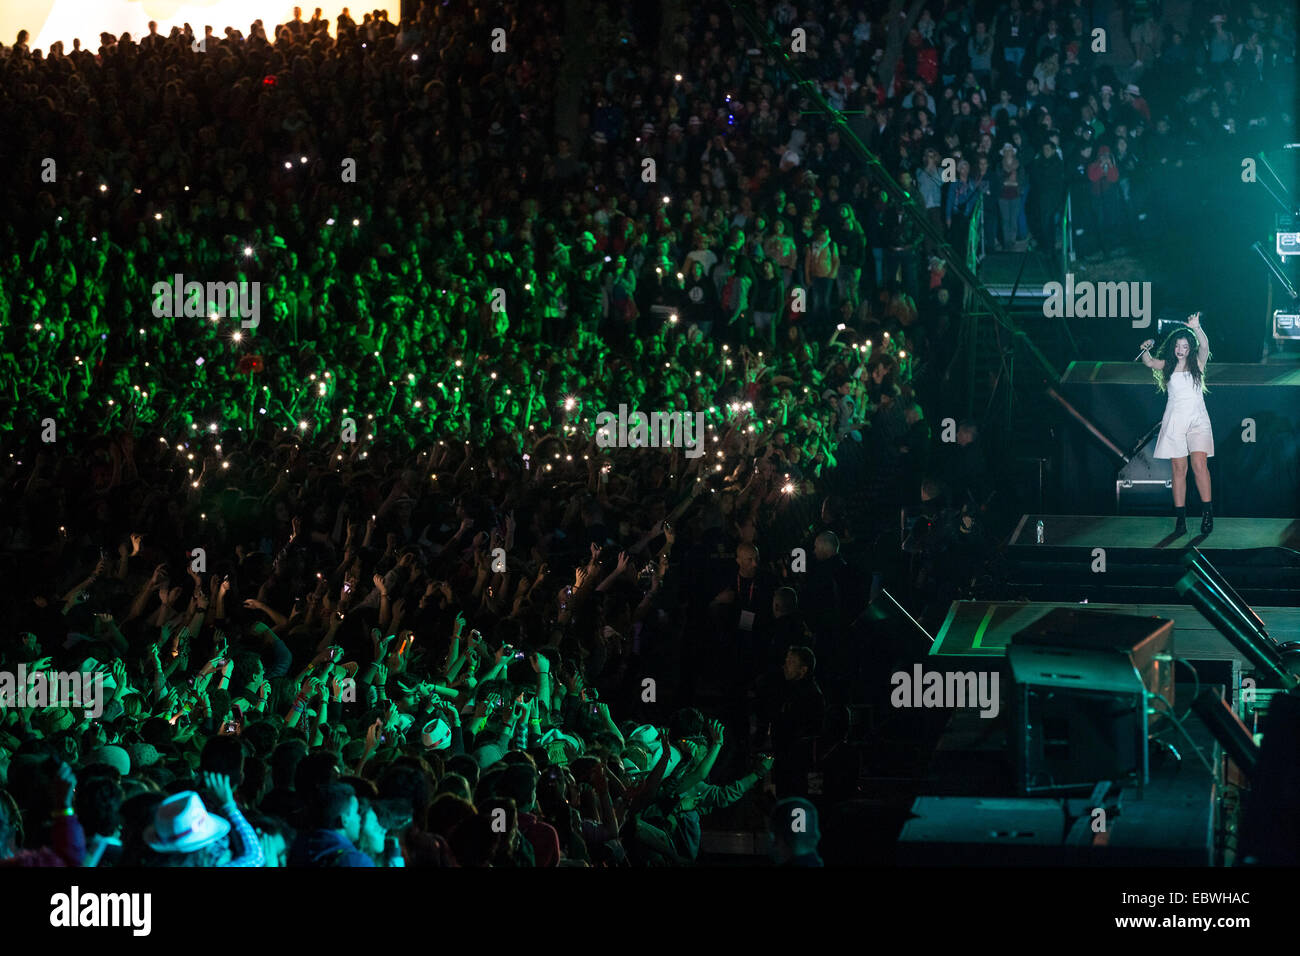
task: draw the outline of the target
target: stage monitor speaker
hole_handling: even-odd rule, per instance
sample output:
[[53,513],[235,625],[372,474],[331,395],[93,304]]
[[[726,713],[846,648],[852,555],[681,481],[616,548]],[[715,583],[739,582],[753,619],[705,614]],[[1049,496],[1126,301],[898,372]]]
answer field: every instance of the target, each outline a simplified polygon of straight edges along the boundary
[[1147,692],[1141,679],[1126,656],[1114,652],[1013,644],[1007,656],[1013,679],[1013,720],[1010,739],[1017,790],[1025,794],[1078,792],[1091,789],[1098,781],[1111,780],[1144,786],[1149,781]]
[[1012,754],[1018,788],[1022,793],[1071,792],[1088,788],[1102,780],[1130,781],[1144,787],[1149,778],[1148,695],[1161,694],[1169,704],[1155,709],[1156,714],[1174,705],[1173,622],[1165,619],[1058,607],[1013,636],[1007,657],[1015,689],[1013,700]]
[[1058,607],[1011,637],[1011,646],[1054,647],[1118,654],[1124,658],[1140,676],[1147,693],[1162,695],[1172,708],[1174,701],[1174,644],[1173,621],[1153,616],[1142,616]]
[[1059,800],[921,796],[917,798],[899,837],[898,860],[900,864],[913,866],[992,865],[1059,865],[1065,862],[1065,840],[1070,821],[1067,809]]

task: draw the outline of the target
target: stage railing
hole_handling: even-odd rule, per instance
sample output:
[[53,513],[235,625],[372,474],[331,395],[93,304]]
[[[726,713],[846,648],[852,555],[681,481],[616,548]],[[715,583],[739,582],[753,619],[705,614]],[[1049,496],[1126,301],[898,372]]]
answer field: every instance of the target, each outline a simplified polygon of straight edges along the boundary
[[1076,260],[1073,242],[1073,230],[1072,201],[1070,196],[1067,192],[1061,218],[1062,241],[1061,258],[1059,264],[1060,275],[1063,276],[1070,272],[1072,263]]
[[979,192],[977,196],[975,205],[968,229],[967,246],[967,266],[972,273],[978,274],[978,267],[985,255],[984,240],[984,192]]

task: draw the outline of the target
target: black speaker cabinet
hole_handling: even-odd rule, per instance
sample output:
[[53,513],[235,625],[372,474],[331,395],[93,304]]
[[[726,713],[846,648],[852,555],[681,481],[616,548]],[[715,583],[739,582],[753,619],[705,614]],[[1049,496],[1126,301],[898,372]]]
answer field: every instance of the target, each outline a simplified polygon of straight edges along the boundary
[[[1065,838],[1069,819],[1066,808],[1056,799],[1025,799],[921,796],[916,799],[899,837],[897,862],[905,866],[1040,866],[1059,865],[1065,862]],[[1080,806],[1073,809],[1077,812],[1088,812]]]
[[[1113,652],[1124,657],[1138,673],[1148,693],[1163,695],[1170,708],[1174,705],[1175,684],[1173,620],[1148,615],[1125,614],[1073,608],[1056,608],[1012,636],[1011,644],[1102,652]],[[1157,723],[1167,708],[1154,704],[1158,715],[1152,722]]]
[[1098,781],[1107,780],[1144,787],[1149,779],[1148,749],[1147,690],[1128,657],[1113,652],[1014,644],[1007,653],[1013,681],[1013,723],[1010,740],[1017,787],[1022,794],[1065,793],[1091,789]]

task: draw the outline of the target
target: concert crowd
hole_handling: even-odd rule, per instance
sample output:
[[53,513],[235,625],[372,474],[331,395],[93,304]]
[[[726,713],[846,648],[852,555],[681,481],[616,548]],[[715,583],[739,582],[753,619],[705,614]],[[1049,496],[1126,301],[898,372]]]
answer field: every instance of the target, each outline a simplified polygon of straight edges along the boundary
[[[44,706],[0,698],[0,866],[622,866],[708,863],[709,828],[764,830],[778,864],[837,862],[834,841],[784,824],[793,808],[827,816],[863,795],[862,736],[887,723],[887,677],[909,651],[872,636],[869,608],[887,588],[924,618],[970,587],[992,554],[991,473],[976,420],[957,415],[947,384],[957,353],[963,291],[911,216],[873,185],[864,161],[724,3],[689,4],[678,23],[593,2],[590,21],[566,23],[560,5],[450,3],[399,27],[382,12],[195,36],[178,30],[33,52],[24,36],[0,51],[5,168],[32,170],[32,190],[5,192],[0,293],[0,566],[11,612],[0,631],[0,672],[93,675],[104,696]],[[1068,202],[1082,255],[1107,254],[1175,229],[1197,155],[1239,134],[1288,121],[1275,77],[1294,62],[1294,12],[1266,2],[1203,17],[1195,4],[1104,16],[1081,3],[930,4],[903,37],[891,83],[879,78],[889,46],[884,12],[821,2],[759,6],[775,36],[807,31],[806,73],[958,252],[1057,247]],[[598,417],[621,408],[685,416],[675,447],[598,431]],[[242,311],[207,283],[252,285],[258,309]],[[1098,25],[1128,53],[1093,53]],[[198,299],[172,292],[173,279],[205,283]]]

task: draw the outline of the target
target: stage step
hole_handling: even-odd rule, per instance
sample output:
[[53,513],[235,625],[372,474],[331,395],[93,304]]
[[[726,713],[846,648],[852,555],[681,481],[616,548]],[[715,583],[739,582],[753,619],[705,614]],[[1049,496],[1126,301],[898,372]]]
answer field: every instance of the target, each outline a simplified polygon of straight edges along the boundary
[[[1181,603],[1173,588],[1184,572],[1183,558],[1191,545],[1202,551],[1248,602],[1271,606],[1300,607],[1300,520],[1216,517],[1214,531],[1206,537],[1199,533],[1200,516],[1189,514],[1189,535],[1174,537],[1170,517],[1045,515],[1024,514],[1010,537],[993,591],[979,596],[990,600],[1079,601],[1122,603]],[[1036,543],[1038,521],[1044,522],[1043,544]]]

